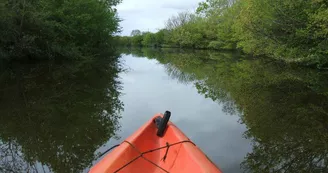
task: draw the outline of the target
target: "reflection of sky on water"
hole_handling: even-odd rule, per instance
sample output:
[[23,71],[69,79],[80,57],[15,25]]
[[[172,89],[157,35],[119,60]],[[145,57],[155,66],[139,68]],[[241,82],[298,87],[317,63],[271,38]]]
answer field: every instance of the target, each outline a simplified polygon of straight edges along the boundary
[[98,151],[102,151],[119,142],[130,135],[156,113],[170,110],[172,113],[171,121],[173,122],[189,137],[225,172],[240,172],[239,167],[245,156],[251,149],[250,142],[242,137],[243,132],[246,130],[245,126],[238,123],[239,117],[236,115],[228,115],[222,111],[223,106],[209,99],[205,99],[203,95],[198,94],[197,90],[192,83],[185,84],[173,79],[168,75],[164,66],[160,64],[155,60],[151,60],[144,58],[136,58],[129,55],[123,56],[125,66],[131,69],[120,76],[123,85],[123,95],[121,99],[124,103],[124,110],[121,121],[121,131],[117,134],[122,138],[118,141],[111,141],[105,146]]

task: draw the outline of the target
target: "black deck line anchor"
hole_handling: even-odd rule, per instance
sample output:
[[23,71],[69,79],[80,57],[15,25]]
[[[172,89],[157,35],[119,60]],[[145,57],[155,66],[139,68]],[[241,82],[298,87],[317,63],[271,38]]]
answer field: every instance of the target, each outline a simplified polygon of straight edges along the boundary
[[162,137],[164,136],[164,133],[166,129],[168,121],[169,121],[171,114],[171,112],[170,111],[166,111],[164,114],[163,118],[159,116],[155,118],[155,123],[158,129],[157,134],[157,136]]

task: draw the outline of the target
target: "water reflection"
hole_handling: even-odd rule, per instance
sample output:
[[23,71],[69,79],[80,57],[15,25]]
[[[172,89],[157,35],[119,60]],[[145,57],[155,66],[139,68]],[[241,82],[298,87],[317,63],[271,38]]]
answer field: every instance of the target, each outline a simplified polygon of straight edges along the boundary
[[94,152],[110,138],[114,136],[116,131],[119,127],[118,120],[123,106],[119,98],[120,83],[116,79],[120,70],[117,57],[109,56],[96,59],[71,63],[66,62],[64,63],[52,62],[33,64],[26,64],[22,65],[14,64],[9,65],[0,72],[0,172],[80,172],[87,167],[91,166],[92,161],[96,159],[97,155]]
[[[123,137],[127,137],[154,113],[170,108],[177,116],[172,117],[179,126],[196,141],[211,141],[211,144],[200,144],[203,150],[226,172],[240,172],[238,165],[246,172],[328,172],[327,161],[328,141],[327,137],[328,105],[328,73],[260,59],[251,59],[235,53],[223,52],[141,49],[135,50],[123,50],[124,53],[143,58],[155,59],[151,61],[139,58],[129,59],[139,69],[124,77],[132,82],[125,84],[127,94],[124,103],[127,103],[125,131]],[[1,66],[0,81],[0,172],[80,172],[90,166],[97,157],[96,150],[115,135],[116,130],[120,127],[118,120],[123,106],[119,98],[121,86],[116,79],[120,70],[116,58],[105,58],[74,63],[47,63]],[[252,149],[240,164],[240,160],[244,155],[246,142],[238,139],[240,134],[238,130],[244,131],[244,127],[232,127],[227,130],[238,119],[247,127],[243,137],[253,141]],[[154,67],[144,71],[142,65]],[[208,99],[200,100],[203,96],[217,102],[220,106]],[[203,127],[194,128],[210,122],[214,122]],[[237,118],[227,118],[227,113]],[[168,74],[172,80],[168,80],[164,73]],[[222,152],[216,150],[231,148]],[[216,108],[222,108],[223,114]],[[176,80],[184,85],[177,85]],[[190,105],[195,108],[190,110]],[[160,66],[155,65],[159,62]]]
[[136,50],[124,50],[127,54],[131,53],[137,57],[146,57],[150,59],[155,59],[166,67],[167,73],[173,78],[183,83],[193,83],[200,94],[217,102],[224,104],[223,111],[230,114],[240,116],[240,122],[247,126],[247,130],[244,134],[245,138],[253,140],[253,149],[247,155],[241,165],[245,172],[328,172],[327,164],[328,140],[328,73],[261,59],[251,59],[238,54],[203,51],[192,51],[170,50],[138,49]]

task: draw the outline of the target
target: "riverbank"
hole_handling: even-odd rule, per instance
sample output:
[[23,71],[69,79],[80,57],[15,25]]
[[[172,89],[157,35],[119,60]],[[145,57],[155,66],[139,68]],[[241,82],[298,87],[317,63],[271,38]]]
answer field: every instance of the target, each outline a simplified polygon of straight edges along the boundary
[[158,52],[165,51],[163,52],[182,53],[203,52],[210,52],[210,54],[215,54],[215,53],[219,54],[223,52],[224,53],[231,53],[237,55],[242,55],[242,57],[249,60],[252,59],[257,59],[261,60],[261,59],[265,60],[269,62],[274,62],[287,65],[288,66],[303,67],[311,69],[316,69],[322,71],[326,71],[328,68],[326,67],[321,67],[323,66],[318,67],[318,64],[313,63],[309,62],[303,61],[300,59],[288,59],[276,58],[262,55],[262,56],[258,55],[254,55],[248,54],[244,52],[241,50],[230,50],[224,49],[222,50],[204,49],[180,48],[174,47],[121,47],[117,49],[119,52],[123,52],[127,53],[132,52],[136,53],[137,52],[141,53],[144,52]]
[[291,63],[296,63],[305,66],[309,66],[321,69],[328,69],[328,52],[326,48],[328,47],[328,18],[326,17],[328,13],[328,7],[326,2],[322,1],[304,1],[280,0],[276,1],[264,0],[247,0],[243,1],[237,0],[208,0],[199,4],[196,12],[183,12],[169,18],[165,23],[165,27],[154,33],[150,32],[143,32],[139,30],[133,30],[130,36],[120,36],[116,38],[117,42],[122,46],[129,47],[172,47],[198,49],[229,50],[238,50],[255,57],[262,56],[269,57]]
[[40,60],[66,59],[75,60],[83,60],[94,57],[102,49],[109,49],[113,47],[112,36],[119,31],[119,20],[115,6],[121,1],[115,0],[105,0],[107,1],[89,0],[57,1],[43,0],[34,0],[32,1],[9,1],[1,3],[0,26],[0,60],[10,61],[15,60],[21,61]]

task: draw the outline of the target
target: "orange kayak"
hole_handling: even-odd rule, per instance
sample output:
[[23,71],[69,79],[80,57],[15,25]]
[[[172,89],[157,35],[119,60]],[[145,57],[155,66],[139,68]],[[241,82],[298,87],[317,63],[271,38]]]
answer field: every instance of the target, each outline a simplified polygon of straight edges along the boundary
[[220,169],[216,167],[198,147],[176,127],[173,123],[169,121],[170,116],[170,112],[166,111],[165,114],[157,114],[133,134],[107,155],[94,166],[91,168],[90,173],[169,173],[221,173]]

